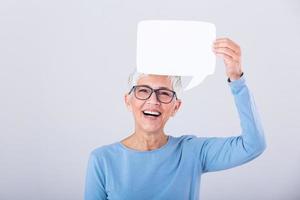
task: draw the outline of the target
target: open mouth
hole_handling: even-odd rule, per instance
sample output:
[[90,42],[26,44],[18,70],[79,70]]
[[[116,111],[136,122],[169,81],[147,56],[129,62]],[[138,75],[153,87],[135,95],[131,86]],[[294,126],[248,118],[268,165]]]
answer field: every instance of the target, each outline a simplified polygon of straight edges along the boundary
[[142,111],[145,116],[148,117],[155,117],[155,118],[160,116],[162,114],[160,112],[156,111],[152,111],[144,110],[146,111]]

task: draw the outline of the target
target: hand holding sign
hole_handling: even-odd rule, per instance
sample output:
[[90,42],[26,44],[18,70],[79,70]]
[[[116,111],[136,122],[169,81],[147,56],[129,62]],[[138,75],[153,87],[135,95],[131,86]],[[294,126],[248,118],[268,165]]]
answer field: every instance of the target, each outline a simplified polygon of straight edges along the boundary
[[213,50],[217,56],[219,56],[223,58],[226,69],[226,73],[230,80],[238,80],[242,72],[241,59],[241,50],[238,44],[237,44],[228,38],[219,38],[214,42],[213,49]]
[[186,90],[193,88],[202,82],[205,78],[207,76],[214,73],[216,58],[212,50],[212,45],[215,40],[216,34],[216,30],[215,25],[207,22],[193,21],[167,20],[145,20],[138,23],[137,40],[137,71],[142,73],[166,75],[189,76],[193,76],[193,79],[185,89]]

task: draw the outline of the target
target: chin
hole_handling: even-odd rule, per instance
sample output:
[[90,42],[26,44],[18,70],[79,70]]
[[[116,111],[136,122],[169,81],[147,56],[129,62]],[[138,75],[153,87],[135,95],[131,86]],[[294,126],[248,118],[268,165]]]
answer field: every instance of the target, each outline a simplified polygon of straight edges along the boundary
[[164,126],[163,120],[158,118],[159,119],[148,119],[143,116],[140,117],[142,118],[140,118],[136,121],[141,130],[146,131],[144,132],[154,133],[161,132],[163,130]]

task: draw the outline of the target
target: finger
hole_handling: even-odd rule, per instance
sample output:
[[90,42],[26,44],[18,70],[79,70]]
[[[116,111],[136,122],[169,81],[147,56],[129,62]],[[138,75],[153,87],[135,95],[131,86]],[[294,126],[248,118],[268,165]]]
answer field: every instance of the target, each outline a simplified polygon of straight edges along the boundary
[[239,47],[234,45],[234,44],[227,42],[216,42],[213,47],[217,48],[220,47],[224,47],[229,48],[233,51],[238,55],[239,55],[241,54],[240,49]]
[[228,48],[215,48],[214,51],[216,53],[221,53],[225,54],[229,56],[234,60],[238,61],[239,60],[239,56],[232,50]]
[[227,48],[234,52],[235,53],[240,56],[241,54],[239,47],[237,47],[232,44],[224,42],[219,42],[221,43],[216,43],[214,46],[214,48]]
[[228,38],[224,37],[223,38],[219,38],[214,41],[219,42],[227,42],[231,43],[237,47],[240,46],[232,40]]
[[232,59],[233,58],[225,54],[218,53],[217,55],[221,57],[222,57],[224,62],[227,67],[237,66],[239,62]]
[[235,52],[231,49],[227,47],[216,47],[218,48],[214,48],[213,51],[220,53],[224,53],[230,55],[228,56],[236,57],[237,56]]
[[228,47],[228,46],[238,53],[240,53],[240,49],[239,45],[238,45],[234,42],[231,40],[227,38],[222,38],[215,40],[215,41],[213,46]]
[[221,56],[226,62],[230,61],[228,62],[235,62],[231,56],[221,53],[216,53],[216,55]]

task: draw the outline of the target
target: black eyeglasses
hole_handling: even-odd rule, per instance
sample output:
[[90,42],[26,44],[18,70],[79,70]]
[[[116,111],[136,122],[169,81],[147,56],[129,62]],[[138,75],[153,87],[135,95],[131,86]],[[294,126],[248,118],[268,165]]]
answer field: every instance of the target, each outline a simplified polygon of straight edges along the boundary
[[137,86],[133,86],[128,94],[131,94],[132,91],[134,91],[134,94],[136,98],[142,100],[146,100],[150,98],[153,92],[155,92],[157,99],[159,102],[167,104],[171,102],[175,96],[176,100],[177,99],[176,92],[169,89],[165,88],[154,89],[147,85],[135,85]]

